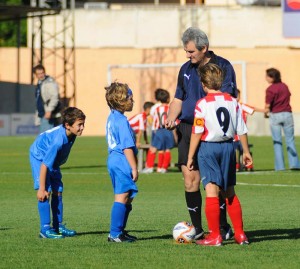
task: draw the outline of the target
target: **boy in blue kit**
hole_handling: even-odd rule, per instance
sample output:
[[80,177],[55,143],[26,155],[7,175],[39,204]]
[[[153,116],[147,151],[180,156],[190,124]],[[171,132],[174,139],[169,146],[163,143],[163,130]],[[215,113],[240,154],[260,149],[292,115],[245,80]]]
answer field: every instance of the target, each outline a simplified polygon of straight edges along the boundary
[[111,218],[110,233],[108,237],[108,242],[132,242],[137,239],[135,236],[129,235],[125,229],[129,214],[133,208],[131,204],[138,191],[136,184],[138,178],[137,161],[136,157],[137,153],[137,149],[135,141],[135,135],[127,119],[124,115],[124,112],[133,110],[133,95],[131,89],[125,84],[114,82],[109,87],[105,87],[106,93],[106,100],[111,112],[107,120],[106,129],[106,137],[108,145],[108,151],[109,155],[107,161],[107,165],[113,188],[115,197],[111,212]]
[[[30,148],[30,161],[34,183],[34,189],[37,190],[38,208],[40,219],[40,238],[47,238],[58,239],[63,238],[66,236],[73,236],[77,233],[73,230],[68,229],[62,224],[63,218],[63,205],[62,196],[63,188],[62,175],[59,167],[67,161],[70,151],[75,141],[77,136],[81,136],[84,128],[86,115],[79,109],[74,107],[69,107],[63,112],[62,119],[62,124],[47,131],[40,134],[33,143]],[[52,223],[53,227],[50,226],[51,221],[50,212],[52,209]],[[51,202],[51,210],[49,202],[51,193],[52,191]]]
[[216,65],[208,63],[198,69],[203,88],[207,95],[198,101],[195,107],[194,114],[194,121],[189,149],[187,167],[188,169],[192,170],[194,165],[194,156],[197,150],[198,163],[200,170],[201,179],[206,192],[206,201],[205,210],[208,226],[210,233],[207,237],[196,241],[196,244],[208,246],[221,246],[223,240],[220,231],[220,217],[219,192],[226,200],[226,207],[234,228],[234,233],[235,241],[241,245],[249,244],[248,240],[243,229],[242,208],[233,186],[236,185],[235,152],[233,140],[236,133],[238,134],[243,148],[243,161],[246,166],[252,165],[252,158],[249,151],[247,140],[247,128],[241,114],[240,108],[236,99],[229,94],[220,92],[224,75],[222,69]]

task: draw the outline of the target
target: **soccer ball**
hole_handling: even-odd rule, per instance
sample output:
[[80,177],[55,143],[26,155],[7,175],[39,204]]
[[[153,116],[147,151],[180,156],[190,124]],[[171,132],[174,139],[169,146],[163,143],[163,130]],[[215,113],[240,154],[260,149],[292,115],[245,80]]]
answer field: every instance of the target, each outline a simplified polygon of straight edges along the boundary
[[173,229],[173,237],[177,243],[191,243],[191,242],[196,234],[196,232],[195,228],[191,223],[184,221],[183,221],[176,224]]

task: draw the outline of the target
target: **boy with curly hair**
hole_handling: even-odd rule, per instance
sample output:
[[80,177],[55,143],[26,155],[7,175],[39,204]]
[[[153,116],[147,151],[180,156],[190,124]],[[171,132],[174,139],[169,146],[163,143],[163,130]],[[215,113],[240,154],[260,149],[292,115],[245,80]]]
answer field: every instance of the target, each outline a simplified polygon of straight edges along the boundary
[[106,93],[106,100],[111,112],[107,120],[106,127],[106,138],[108,146],[108,151],[109,155],[107,161],[107,165],[114,192],[114,202],[111,211],[111,216],[110,233],[108,236],[108,242],[115,242],[119,243],[126,242],[133,242],[137,239],[135,236],[129,235],[125,229],[129,214],[132,209],[132,202],[138,191],[136,184],[138,178],[137,161],[136,157],[137,153],[137,149],[135,139],[135,135],[124,113],[128,111],[132,111],[134,101],[132,91],[127,84],[114,82],[110,86],[105,87]]

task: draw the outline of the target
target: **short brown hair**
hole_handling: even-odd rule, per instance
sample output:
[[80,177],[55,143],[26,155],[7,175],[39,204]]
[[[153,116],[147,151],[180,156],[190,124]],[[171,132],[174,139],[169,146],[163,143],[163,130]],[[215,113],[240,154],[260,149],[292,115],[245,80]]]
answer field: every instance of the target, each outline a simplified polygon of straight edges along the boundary
[[41,64],[39,64],[35,66],[34,65],[33,70],[34,74],[36,71],[37,70],[43,70],[45,73],[45,67]]
[[198,69],[198,73],[201,79],[201,81],[207,88],[216,90],[220,90],[222,86],[224,75],[223,71],[218,65],[210,63],[207,64],[202,66],[199,66]]
[[65,128],[65,124],[68,123],[68,125],[72,126],[75,122],[75,121],[79,119],[81,120],[85,120],[86,117],[84,113],[79,109],[75,107],[69,107],[65,109],[62,114],[62,123]]

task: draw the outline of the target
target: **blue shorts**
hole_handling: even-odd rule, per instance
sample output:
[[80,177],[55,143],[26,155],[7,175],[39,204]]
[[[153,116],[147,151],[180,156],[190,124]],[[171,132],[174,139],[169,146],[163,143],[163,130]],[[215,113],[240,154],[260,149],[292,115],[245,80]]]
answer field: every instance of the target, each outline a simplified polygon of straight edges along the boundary
[[156,130],[152,136],[152,138],[151,145],[159,150],[163,150],[172,149],[175,145],[174,136],[172,131],[163,128],[159,128],[161,129]]
[[228,187],[236,185],[236,172],[235,151],[233,142],[231,140],[227,142],[201,142],[198,154],[198,161],[202,183],[204,187],[209,183],[214,183],[222,189],[226,191]]
[[115,152],[113,152],[109,154],[107,162],[108,171],[111,178],[112,186],[113,186],[114,194],[120,194],[129,192],[129,198],[134,198],[136,195],[138,191],[137,187],[135,183],[132,178],[132,171],[130,166],[127,160],[125,155]]
[[[46,189],[49,193],[53,190],[59,192],[63,192],[63,186],[62,177],[59,167],[57,170],[49,171],[50,170],[47,171],[46,180]],[[32,172],[32,176],[34,184],[34,189],[37,190],[39,189],[39,184],[40,170],[42,162],[36,159],[31,155],[30,156],[30,161]]]

